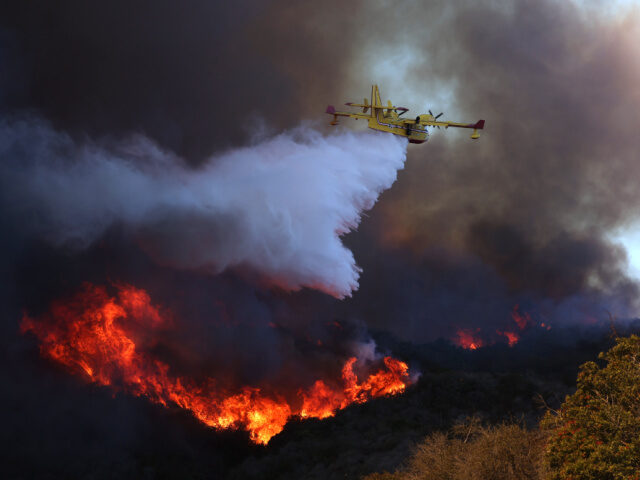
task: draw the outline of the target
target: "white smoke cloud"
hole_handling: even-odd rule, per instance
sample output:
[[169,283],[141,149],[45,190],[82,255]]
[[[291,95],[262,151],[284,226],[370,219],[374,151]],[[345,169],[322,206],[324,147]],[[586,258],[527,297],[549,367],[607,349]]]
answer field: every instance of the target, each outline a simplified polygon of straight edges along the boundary
[[358,226],[362,212],[372,207],[381,192],[391,186],[406,157],[406,140],[391,135],[345,132],[324,136],[309,128],[303,128],[273,137],[253,146],[235,149],[215,157],[195,170],[142,136],[114,147],[87,142],[76,142],[42,122],[13,120],[0,123],[0,154],[3,209],[34,233],[57,245],[83,248],[95,241],[114,223],[124,225],[141,247],[159,263],[185,269],[205,269],[215,274],[232,267],[248,267],[276,285],[292,290],[304,287],[316,288],[340,298],[350,295],[358,286],[359,269],[351,252],[341,243],[340,236]]

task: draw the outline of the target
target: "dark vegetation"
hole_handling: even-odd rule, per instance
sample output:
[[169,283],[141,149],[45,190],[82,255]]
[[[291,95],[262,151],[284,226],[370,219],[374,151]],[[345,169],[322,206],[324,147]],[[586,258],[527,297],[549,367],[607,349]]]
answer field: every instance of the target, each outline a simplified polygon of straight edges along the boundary
[[479,413],[486,422],[498,422],[511,417],[524,418],[532,424],[536,422],[540,411],[534,400],[537,392],[545,388],[534,379],[515,374],[502,374],[441,372],[424,374],[418,383],[404,395],[393,398],[383,398],[339,412],[333,420],[297,422],[289,425],[282,434],[274,438],[266,451],[244,462],[234,470],[231,478],[346,478],[357,478],[363,474],[382,469],[394,469],[405,459],[415,444],[431,432],[445,430],[468,414]]
[[612,480],[625,479],[640,480],[640,337],[633,335],[626,338],[618,338],[617,343],[612,349],[599,355],[599,359],[605,363],[587,362],[582,366],[578,378],[576,392],[567,398],[559,410],[547,412],[541,425],[549,434],[546,452],[551,480],[569,479]]
[[[399,342],[380,334],[376,339],[381,347],[390,349],[423,373],[418,383],[401,396],[379,399],[341,411],[332,420],[293,422],[263,450],[257,452],[232,469],[230,478],[360,478],[373,472],[398,472],[373,475],[370,480],[409,478],[455,479],[460,478],[541,478],[544,465],[540,456],[545,433],[539,431],[538,424],[548,407],[558,411],[566,395],[574,391],[579,365],[597,357],[598,352],[611,348],[614,342],[611,331],[604,328],[574,328],[545,332],[532,332],[513,348],[498,344],[474,351],[462,350],[445,341],[419,346]],[[442,461],[456,463],[460,468],[450,470],[448,476],[421,476],[411,472],[419,462],[432,463],[425,456],[435,444],[457,455]],[[469,418],[474,418],[472,431],[466,441],[461,440],[460,429],[469,424]],[[632,324],[621,334],[637,330],[638,325]],[[477,473],[470,477],[468,465],[473,465]],[[507,458],[517,459],[511,465]]]
[[[378,334],[377,343],[410,363],[413,371],[422,371],[421,379],[404,394],[349,407],[328,420],[293,421],[265,447],[250,445],[244,432],[215,432],[178,409],[167,409],[122,394],[115,397],[106,389],[84,385],[53,367],[46,377],[39,373],[43,362],[34,354],[31,379],[27,382],[15,377],[6,383],[30,390],[18,397],[33,399],[25,404],[5,405],[3,443],[5,478],[16,478],[281,479],[353,479],[384,480],[405,478],[446,479],[538,479],[548,465],[541,458],[547,436],[566,427],[570,421],[588,422],[582,427],[595,434],[594,446],[607,445],[598,458],[615,459],[620,446],[634,445],[625,458],[638,458],[638,408],[624,418],[622,430],[610,423],[600,432],[579,413],[587,401],[578,396],[586,389],[605,388],[607,380],[600,379],[600,367],[592,363],[584,367],[578,381],[578,392],[561,408],[566,395],[576,391],[576,378],[580,364],[615,345],[609,330],[558,330],[523,338],[514,348],[496,345],[469,352],[442,341],[415,347]],[[634,476],[572,474],[573,452],[585,453],[574,444],[563,440],[551,454],[551,466],[566,473],[550,478],[627,479]],[[74,403],[83,396],[82,409],[42,403],[41,398],[73,397]],[[615,419],[630,407],[611,399],[610,418]],[[621,432],[615,448],[606,443],[609,432]],[[547,414],[544,431],[539,428],[540,421],[549,408],[562,415]],[[624,473],[639,466],[629,462]],[[636,381],[630,375],[625,382]]]
[[521,423],[504,423],[492,426],[483,426],[478,418],[473,417],[445,432],[434,432],[417,444],[409,458],[393,473],[385,472],[368,475],[364,480],[460,480],[464,479],[529,480],[640,480],[640,337],[633,335],[629,337],[617,337],[615,346],[598,356],[602,363],[588,362],[580,367],[576,391],[567,397],[558,409],[548,407],[539,428],[528,429]]
[[464,423],[457,425],[448,432],[437,432],[430,435],[418,445],[404,467],[394,473],[376,473],[366,476],[365,480],[431,479],[436,480],[535,480],[543,477],[545,466],[543,456],[546,435],[537,430],[529,430],[520,425],[503,423],[496,426],[483,427],[477,418],[472,418]]

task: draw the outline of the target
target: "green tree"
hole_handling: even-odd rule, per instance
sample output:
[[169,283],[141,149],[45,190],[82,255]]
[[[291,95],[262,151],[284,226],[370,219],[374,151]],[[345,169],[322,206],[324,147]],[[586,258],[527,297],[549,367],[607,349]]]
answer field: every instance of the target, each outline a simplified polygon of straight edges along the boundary
[[589,361],[581,366],[577,381],[577,391],[572,395],[567,396],[559,411],[548,411],[540,424],[549,434],[546,452],[550,480],[640,480],[640,337],[635,335],[625,338],[618,338],[614,347],[598,356],[604,363],[604,367]]

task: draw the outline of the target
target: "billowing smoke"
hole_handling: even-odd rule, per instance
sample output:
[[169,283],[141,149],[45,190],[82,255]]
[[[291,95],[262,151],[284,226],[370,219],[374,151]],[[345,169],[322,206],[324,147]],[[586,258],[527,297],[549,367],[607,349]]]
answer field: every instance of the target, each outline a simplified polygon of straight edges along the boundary
[[350,295],[358,286],[359,269],[352,253],[341,243],[340,236],[357,227],[363,211],[372,207],[381,191],[391,186],[405,160],[406,141],[394,136],[371,133],[340,133],[326,137],[309,128],[300,128],[250,146],[229,151],[210,159],[198,168],[190,168],[179,158],[162,150],[148,138],[138,137],[110,148],[91,142],[80,144],[42,123],[4,122],[0,129],[0,153],[3,202],[10,214],[19,217],[29,230],[58,246],[85,247],[96,241],[112,225],[121,223],[142,248],[161,264],[184,269],[205,270],[216,274],[234,266],[250,270],[268,282],[289,290],[313,287],[340,298]]

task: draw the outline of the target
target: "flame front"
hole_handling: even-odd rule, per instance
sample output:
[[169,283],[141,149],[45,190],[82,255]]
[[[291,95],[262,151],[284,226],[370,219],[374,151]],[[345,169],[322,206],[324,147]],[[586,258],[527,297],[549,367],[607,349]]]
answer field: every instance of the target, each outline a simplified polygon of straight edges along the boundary
[[376,373],[370,375],[363,383],[359,383],[353,368],[358,358],[352,356],[344,365],[342,373],[344,388],[340,390],[330,388],[321,380],[316,381],[314,385],[306,392],[299,392],[303,399],[303,405],[299,415],[305,417],[325,418],[333,415],[335,411],[344,408],[353,403],[365,403],[369,398],[400,393],[406,388],[408,376],[408,367],[405,363],[389,357],[384,358],[386,370],[382,369]]
[[166,406],[171,403],[191,411],[200,421],[214,428],[245,428],[254,442],[264,444],[281,431],[291,416],[325,418],[353,403],[362,403],[373,397],[395,394],[403,391],[409,382],[408,365],[390,357],[384,357],[384,367],[360,382],[354,370],[356,356],[348,359],[342,370],[342,385],[329,386],[324,380],[318,380],[308,389],[298,391],[302,406],[294,409],[280,394],[265,395],[260,388],[246,386],[233,391],[226,391],[216,387],[214,379],[209,379],[204,386],[184,377],[170,375],[170,366],[137,347],[135,331],[147,332],[152,329],[170,325],[170,315],[152,304],[149,295],[143,290],[127,285],[116,285],[118,292],[117,298],[110,297],[105,288],[86,284],[82,292],[67,303],[55,302],[48,313],[37,319],[24,315],[21,325],[22,332],[32,332],[41,342],[41,354],[61,364],[74,373],[86,376],[94,383],[112,387]]

